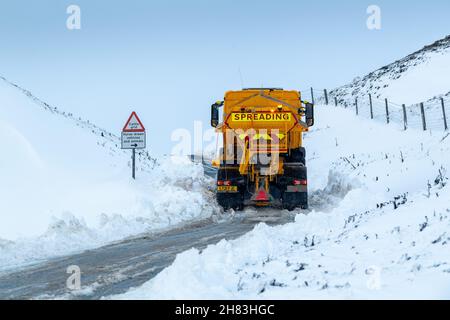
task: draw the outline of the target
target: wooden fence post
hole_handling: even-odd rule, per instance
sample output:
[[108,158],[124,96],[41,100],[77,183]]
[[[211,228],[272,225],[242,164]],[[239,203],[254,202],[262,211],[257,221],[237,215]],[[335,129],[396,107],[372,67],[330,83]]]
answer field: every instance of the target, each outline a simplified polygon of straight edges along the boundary
[[372,96],[373,95],[369,94],[370,109],[370,113],[371,119],[374,119],[373,112],[373,107]]
[[355,101],[356,113],[357,117],[359,114],[358,103],[358,99],[356,96]]
[[444,125],[446,132],[448,129],[448,125],[446,116],[445,105],[444,100],[445,99],[441,98],[442,111],[443,113]]
[[312,86],[311,89],[311,98],[312,102],[311,100],[312,104],[315,104],[314,93]]
[[425,112],[424,107],[424,103],[421,103],[420,106],[422,118],[423,130],[426,131],[427,129],[426,123]]
[[390,123],[389,108],[389,103],[387,98],[385,99],[386,111],[386,119],[388,125]]
[[325,103],[327,106],[329,103],[328,94],[327,89],[324,89]]
[[404,104],[402,105],[403,113],[404,129],[406,131],[408,126],[407,123],[407,118],[406,105]]
[[339,106],[338,105],[338,101],[337,97],[334,98],[335,102],[335,107]]

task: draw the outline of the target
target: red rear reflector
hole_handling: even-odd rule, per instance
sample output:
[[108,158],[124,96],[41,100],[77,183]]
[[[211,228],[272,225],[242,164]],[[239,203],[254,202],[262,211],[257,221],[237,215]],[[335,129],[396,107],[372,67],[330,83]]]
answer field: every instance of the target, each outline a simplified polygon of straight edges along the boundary
[[231,186],[232,185],[231,181],[224,181],[224,185],[227,186]]
[[306,186],[307,184],[307,180],[294,180],[294,183],[293,184],[297,186],[301,185]]
[[221,180],[217,181],[217,185],[219,186],[223,186],[224,185],[224,181],[219,181]]

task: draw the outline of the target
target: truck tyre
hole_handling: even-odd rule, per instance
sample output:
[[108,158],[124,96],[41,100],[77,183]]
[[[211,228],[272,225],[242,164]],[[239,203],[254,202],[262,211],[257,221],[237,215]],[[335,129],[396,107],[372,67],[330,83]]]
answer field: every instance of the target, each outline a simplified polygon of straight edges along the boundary
[[239,194],[226,194],[218,193],[217,196],[217,201],[220,206],[226,211],[230,209],[232,209],[236,211],[241,211],[244,209],[244,205],[242,196],[239,192]]
[[293,149],[288,159],[289,164],[290,163],[301,163],[304,165],[306,165],[306,149],[303,147],[299,147],[301,148]]

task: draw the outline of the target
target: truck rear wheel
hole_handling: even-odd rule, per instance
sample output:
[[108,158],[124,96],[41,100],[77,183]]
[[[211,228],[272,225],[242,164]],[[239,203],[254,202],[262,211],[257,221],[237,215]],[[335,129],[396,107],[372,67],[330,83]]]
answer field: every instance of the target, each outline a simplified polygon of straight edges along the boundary
[[245,208],[244,207],[243,199],[241,194],[226,194],[218,193],[217,196],[217,201],[220,206],[226,211],[230,209],[232,209],[236,211],[241,211]]
[[289,211],[293,211],[297,209],[307,210],[308,208],[308,194],[309,193],[306,192],[302,193],[285,193],[283,199],[283,208],[289,210]]
[[[237,168],[224,166],[219,169],[217,175],[217,187],[216,198],[219,205],[225,210],[233,209],[239,211],[243,210],[244,208],[243,183],[244,179],[240,174]],[[219,191],[220,185],[218,184],[224,184],[226,181],[226,187],[231,189],[227,191]]]
[[305,210],[308,209],[308,200],[307,177],[307,168],[301,163],[292,163],[288,164],[285,164],[284,170],[285,172],[285,178],[286,188],[283,194],[282,205],[283,203],[283,208],[292,211],[298,208]]
[[302,147],[295,149],[291,150],[290,156],[288,157],[287,162],[292,163],[301,163],[304,165],[306,165],[306,149],[303,147]]

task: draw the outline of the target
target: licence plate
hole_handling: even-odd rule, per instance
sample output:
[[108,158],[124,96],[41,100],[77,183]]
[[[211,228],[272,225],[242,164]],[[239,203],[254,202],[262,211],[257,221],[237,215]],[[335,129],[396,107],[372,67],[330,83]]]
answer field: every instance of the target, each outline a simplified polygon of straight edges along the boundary
[[217,189],[218,192],[238,192],[238,187],[236,186],[218,186]]

